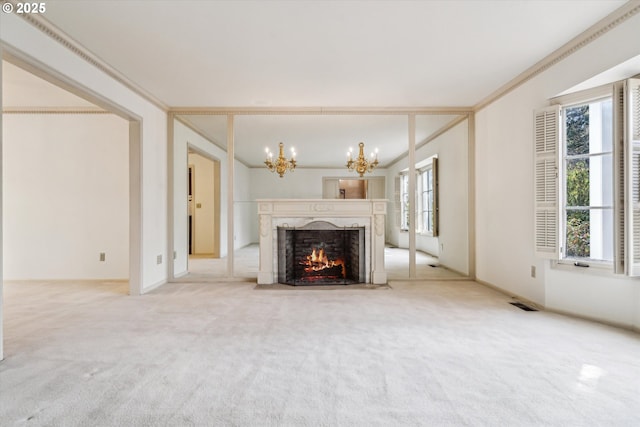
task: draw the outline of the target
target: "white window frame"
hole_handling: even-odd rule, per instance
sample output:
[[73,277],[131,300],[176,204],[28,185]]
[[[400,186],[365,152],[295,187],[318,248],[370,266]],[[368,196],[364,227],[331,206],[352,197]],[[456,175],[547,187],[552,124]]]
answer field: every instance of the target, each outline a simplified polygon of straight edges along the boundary
[[[573,261],[575,267],[593,266],[597,269],[605,268],[616,273],[634,277],[640,277],[640,79],[634,78],[579,93],[568,95],[551,100],[551,107],[534,112],[534,248],[536,257],[551,259],[553,265],[566,265]],[[562,259],[559,251],[561,226],[559,220],[561,209],[561,194],[564,190],[564,180],[558,180],[559,165],[563,160],[564,149],[563,134],[560,130],[564,130],[563,119],[560,115],[560,105],[581,104],[611,95],[613,102],[613,208],[614,222],[612,232],[614,243],[613,263]]]
[[405,202],[408,200],[408,179],[409,177],[408,172],[402,172],[399,176],[399,181],[400,191],[399,195],[400,213],[400,232],[409,232],[409,220],[407,214],[408,203]]
[[[428,160],[427,166],[416,168],[416,188],[415,206],[416,234],[434,237],[438,235],[438,158],[435,156]],[[408,221],[406,213],[407,206],[404,202],[408,195],[408,181],[409,176],[407,171],[402,171],[398,177],[398,186],[399,192],[398,197],[400,221],[399,223],[400,231],[408,232]],[[432,229],[426,229],[423,219],[423,213],[425,209],[422,202],[422,195],[424,191],[423,175],[427,173],[431,173],[431,188],[430,190],[432,218]]]
[[[577,263],[589,264],[589,266],[600,266],[606,268],[612,268],[614,260],[608,260],[584,257],[571,257],[567,255],[567,211],[572,209],[567,206],[567,161],[581,158],[585,158],[590,160],[597,157],[611,155],[612,163],[614,160],[614,153],[613,134],[611,151],[603,151],[596,153],[590,153],[582,155],[567,155],[566,126],[566,116],[565,111],[570,108],[597,103],[610,99],[613,105],[613,92],[610,87],[601,96],[595,97],[591,97],[582,101],[569,103],[561,105],[561,122],[560,157],[560,174],[558,182],[560,199],[559,202],[559,207],[561,215],[560,224],[561,226],[559,235],[560,243],[559,258],[558,263],[574,264]],[[613,206],[600,206],[591,204],[585,209],[589,212],[597,210],[610,210],[613,216],[615,215]],[[607,233],[607,237],[611,239],[613,244],[615,230],[612,222],[611,229]],[[616,171],[612,169],[611,181],[613,183]],[[590,123],[590,135],[593,127],[598,128]],[[612,117],[611,129],[613,133],[613,122],[614,118]],[[612,184],[611,192],[614,193],[615,189]]]
[[[425,223],[425,211],[430,212],[433,219],[433,209],[429,210],[429,201],[427,203],[425,207],[424,196],[427,192],[427,199],[431,200],[431,206],[433,206],[433,169],[432,164],[426,167],[419,170],[418,189],[419,198],[418,205],[418,232],[423,235],[431,236],[433,231],[432,228],[433,224]],[[430,175],[429,182],[425,184],[425,177],[429,177]]]

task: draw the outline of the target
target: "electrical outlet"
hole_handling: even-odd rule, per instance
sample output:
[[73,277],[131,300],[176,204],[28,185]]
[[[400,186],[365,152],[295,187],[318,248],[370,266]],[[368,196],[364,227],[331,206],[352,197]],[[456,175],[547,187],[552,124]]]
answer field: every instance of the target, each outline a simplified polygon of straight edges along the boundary
[[175,260],[177,257],[177,252],[175,251],[173,251],[173,259]]
[[536,277],[536,266],[533,266],[532,264],[531,269],[531,277],[534,278]]
[[106,254],[103,252],[102,251],[99,255],[99,261],[104,262],[106,258]]
[[157,264],[161,264],[162,262],[162,255],[158,255],[157,258]]

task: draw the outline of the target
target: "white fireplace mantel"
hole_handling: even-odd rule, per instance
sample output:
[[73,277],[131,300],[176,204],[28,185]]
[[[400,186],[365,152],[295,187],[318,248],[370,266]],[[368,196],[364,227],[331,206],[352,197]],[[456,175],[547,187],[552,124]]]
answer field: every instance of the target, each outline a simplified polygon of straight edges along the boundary
[[381,199],[257,199],[259,223],[259,239],[260,261],[258,276],[258,284],[272,284],[277,282],[277,226],[302,226],[317,220],[327,221],[339,226],[356,225],[365,227],[365,250],[367,254],[367,282],[374,284],[387,284],[387,276],[384,265],[385,223],[387,200]]

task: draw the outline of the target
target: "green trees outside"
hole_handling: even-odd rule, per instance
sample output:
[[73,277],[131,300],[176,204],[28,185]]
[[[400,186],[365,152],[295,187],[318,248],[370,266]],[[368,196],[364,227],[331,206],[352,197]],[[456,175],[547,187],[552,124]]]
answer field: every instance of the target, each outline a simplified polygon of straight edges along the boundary
[[566,109],[566,141],[567,149],[566,182],[566,204],[567,208],[566,229],[566,255],[570,257],[590,257],[590,223],[588,206],[590,186],[589,177],[589,159],[580,155],[589,155],[589,106],[585,105]]

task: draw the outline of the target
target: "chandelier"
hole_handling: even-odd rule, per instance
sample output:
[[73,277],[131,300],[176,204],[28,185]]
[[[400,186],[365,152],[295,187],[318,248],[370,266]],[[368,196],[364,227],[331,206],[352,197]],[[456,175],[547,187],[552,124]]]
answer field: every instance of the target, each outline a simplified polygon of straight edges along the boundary
[[284,145],[281,141],[279,144],[279,154],[278,158],[274,162],[273,157],[273,153],[270,152],[269,148],[265,149],[267,157],[264,163],[271,172],[277,172],[281,178],[287,171],[293,172],[296,166],[295,158],[296,154],[294,148],[291,148],[291,159],[289,160],[285,158],[284,153]]
[[360,141],[359,146],[359,152],[358,157],[354,160],[352,157],[352,149],[350,148],[348,154],[348,160],[346,166],[349,171],[354,171],[358,173],[361,178],[365,172],[371,172],[378,165],[378,161],[377,157],[378,149],[375,149],[375,154],[371,152],[371,159],[368,161],[364,154],[364,143]]

